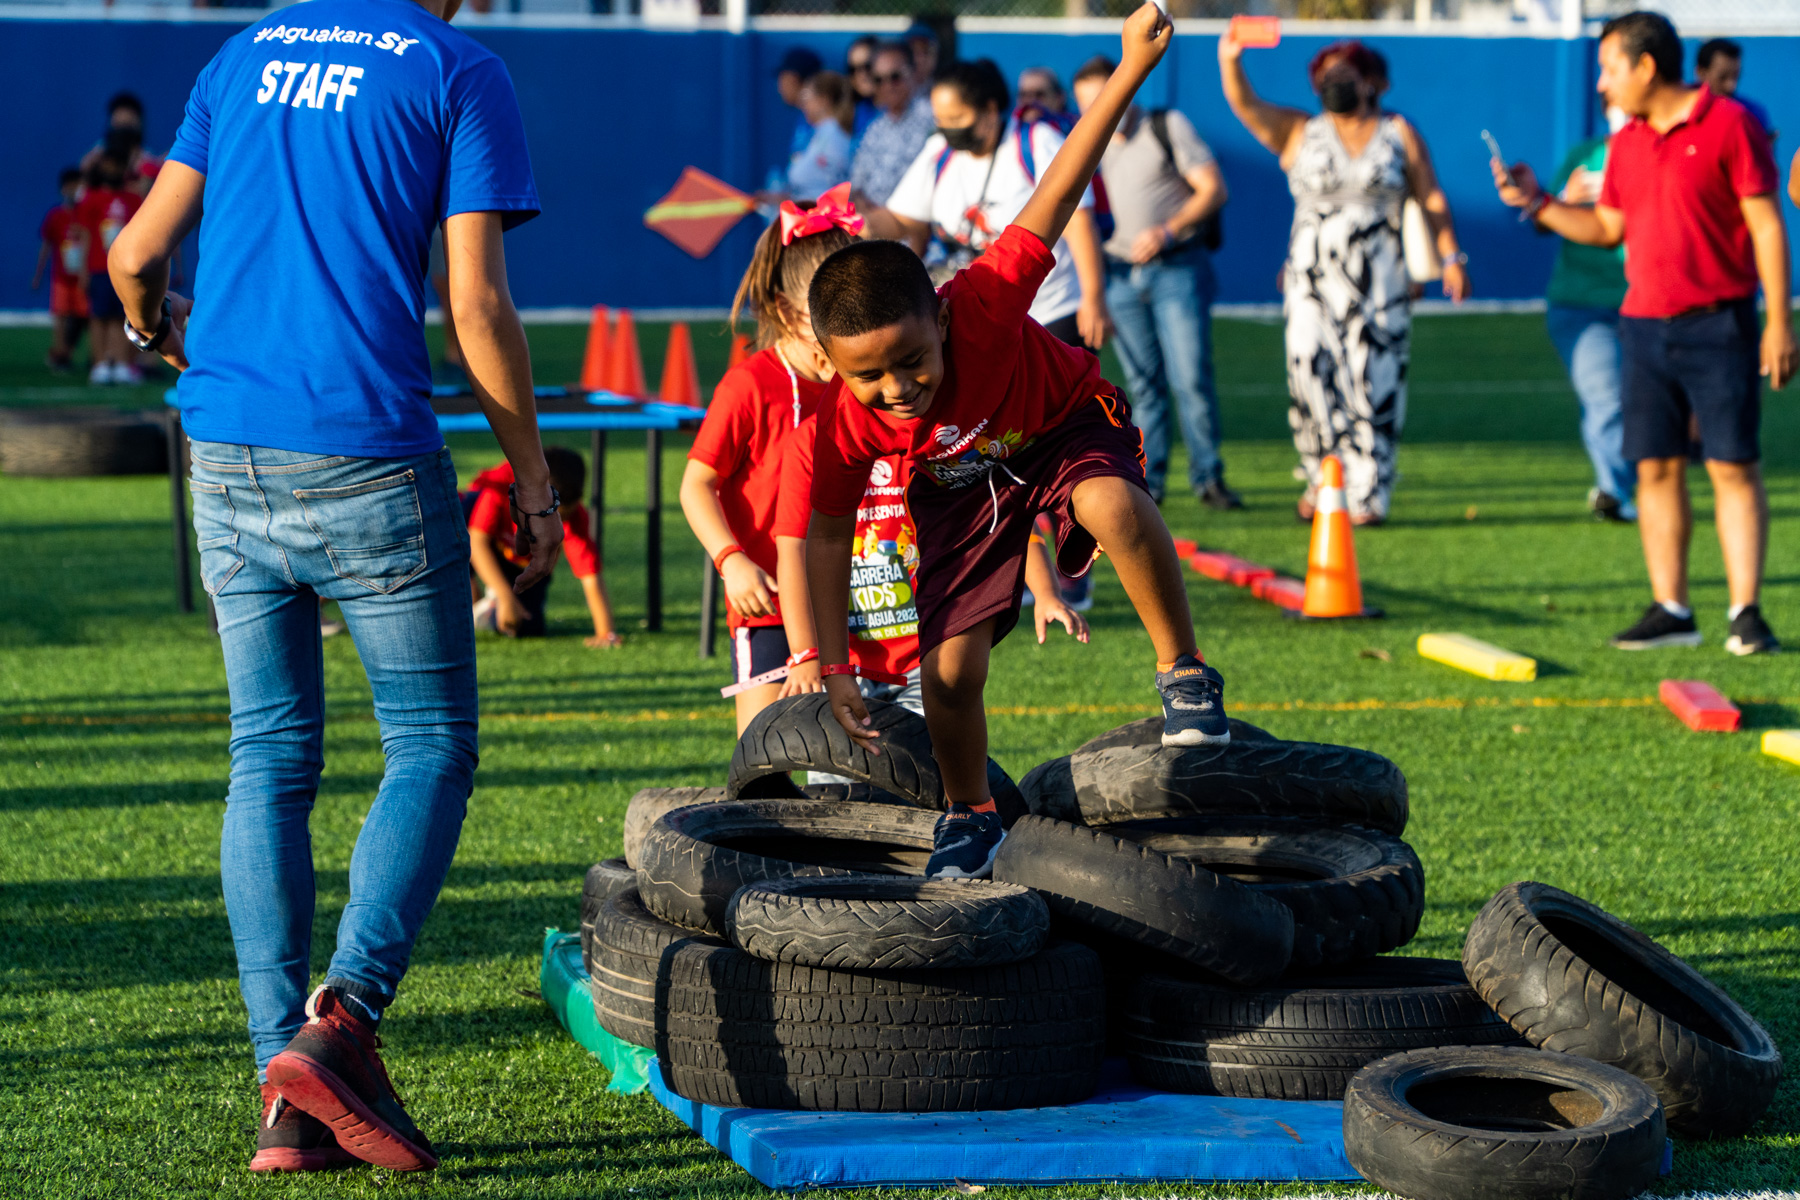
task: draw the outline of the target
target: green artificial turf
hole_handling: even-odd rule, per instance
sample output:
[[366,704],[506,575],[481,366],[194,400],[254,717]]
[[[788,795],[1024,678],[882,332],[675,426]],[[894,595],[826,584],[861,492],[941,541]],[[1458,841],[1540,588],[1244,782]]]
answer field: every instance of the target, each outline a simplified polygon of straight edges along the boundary
[[[164,479],[0,480],[0,1156],[9,1196],[312,1196],[721,1197],[763,1190],[648,1099],[605,1094],[603,1069],[565,1037],[535,993],[542,928],[573,928],[585,865],[619,852],[623,806],[640,786],[721,783],[732,744],[723,659],[701,662],[694,651],[701,559],[667,488],[667,629],[643,633],[642,438],[615,436],[608,478],[607,573],[628,644],[612,653],[583,650],[584,609],[566,577],[552,591],[553,638],[538,642],[480,641],[483,761],[455,866],[383,1032],[399,1089],[444,1156],[426,1179],[362,1170],[321,1178],[260,1179],[246,1172],[256,1099],[216,866],[227,765],[226,684],[206,616],[174,613]],[[1724,986],[1765,1023],[1791,1058],[1799,1047],[1800,866],[1792,849],[1800,771],[1758,754],[1759,730],[1800,724],[1800,655],[1738,660],[1723,653],[1725,597],[1716,540],[1705,522],[1696,537],[1695,596],[1707,647],[1628,656],[1604,645],[1649,599],[1634,530],[1591,522],[1572,394],[1534,316],[1419,320],[1410,414],[1392,523],[1357,536],[1367,595],[1390,614],[1381,623],[1295,625],[1241,591],[1193,577],[1189,589],[1204,651],[1223,670],[1235,711],[1279,734],[1363,745],[1393,757],[1412,783],[1412,840],[1428,870],[1428,913],[1410,952],[1455,956],[1468,921],[1498,887],[1528,877],[1571,889],[1636,923]],[[1154,711],[1149,646],[1109,568],[1100,567],[1092,646],[1016,633],[997,651],[989,693],[995,756],[1016,775],[1108,727]],[[1174,532],[1299,573],[1308,537],[1295,520],[1278,325],[1220,321],[1217,347],[1231,480],[1249,502],[1241,514],[1206,513],[1177,489],[1165,512]],[[381,772],[377,732],[352,644],[329,640],[328,763],[313,823],[319,876],[314,968],[326,963],[354,836]],[[1715,1145],[1679,1144],[1667,1190],[1788,1187],[1800,1181],[1800,1090],[1788,1083],[1753,1137]],[[1792,399],[1773,397],[1765,423],[1775,520],[1766,610],[1776,630],[1800,638],[1800,439]],[[1416,657],[1418,633],[1458,630],[1537,656],[1543,669],[1534,684],[1491,684]],[[81,403],[88,390],[42,371],[41,330],[0,332],[0,404]],[[1661,677],[1704,678],[1744,703],[1747,733],[1691,734],[1651,700]],[[540,382],[576,374],[583,331],[548,327],[531,331]],[[1281,1194],[1172,1184],[1062,1190],[1060,1196]],[[498,458],[490,440],[452,439],[464,478]],[[722,369],[726,341],[709,328],[697,336],[706,386]],[[644,331],[652,379],[664,331]],[[151,387],[106,402],[156,404]],[[1695,473],[1704,523],[1711,498]]]

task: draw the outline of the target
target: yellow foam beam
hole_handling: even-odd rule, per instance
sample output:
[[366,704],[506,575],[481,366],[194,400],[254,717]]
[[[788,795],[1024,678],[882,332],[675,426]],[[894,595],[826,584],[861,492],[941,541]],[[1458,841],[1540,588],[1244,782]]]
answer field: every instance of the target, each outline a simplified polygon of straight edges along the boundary
[[1791,763],[1800,764],[1800,730],[1768,730],[1763,735],[1761,745],[1762,753]]
[[1417,641],[1417,652],[1424,657],[1488,679],[1500,681],[1534,681],[1537,674],[1537,660],[1462,634],[1452,633],[1422,634]]

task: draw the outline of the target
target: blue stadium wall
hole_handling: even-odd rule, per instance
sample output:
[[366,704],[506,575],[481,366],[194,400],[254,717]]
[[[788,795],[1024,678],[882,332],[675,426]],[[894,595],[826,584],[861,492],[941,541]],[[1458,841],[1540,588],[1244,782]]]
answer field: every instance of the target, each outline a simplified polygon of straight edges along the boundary
[[[795,115],[776,96],[771,68],[787,47],[804,43],[835,63],[855,33],[848,31],[656,32],[633,28],[480,26],[469,31],[506,60],[519,93],[545,214],[508,235],[510,277],[520,306],[710,307],[728,303],[759,223],[748,219],[706,260],[696,261],[641,224],[642,214],[690,163],[745,188],[757,187],[785,151]],[[1555,242],[1519,224],[1493,197],[1479,131],[1488,128],[1511,156],[1526,158],[1548,175],[1565,149],[1597,127],[1592,42],[1519,37],[1370,36],[1390,60],[1394,84],[1387,101],[1423,130],[1452,205],[1480,298],[1526,299],[1541,295]],[[38,309],[46,298],[27,289],[39,221],[55,198],[55,173],[96,142],[106,96],[125,87],[145,99],[150,145],[168,147],[192,81],[237,23],[115,20],[0,20],[0,107],[8,112],[8,180],[0,196],[0,310]],[[1292,209],[1277,163],[1233,120],[1220,95],[1213,37],[1184,34],[1146,88],[1146,100],[1183,109],[1214,147],[1232,190],[1219,266],[1225,301],[1272,302]],[[1102,33],[962,32],[961,54],[993,57],[1011,78],[1024,66],[1044,63],[1066,77],[1091,54],[1117,51],[1116,36]],[[1766,38],[1747,44],[1745,90],[1768,106],[1779,126],[1800,130],[1800,78],[1776,68],[1799,39]],[[1251,53],[1250,76],[1263,95],[1280,102],[1312,106],[1303,67],[1327,38],[1289,35],[1277,49]]]

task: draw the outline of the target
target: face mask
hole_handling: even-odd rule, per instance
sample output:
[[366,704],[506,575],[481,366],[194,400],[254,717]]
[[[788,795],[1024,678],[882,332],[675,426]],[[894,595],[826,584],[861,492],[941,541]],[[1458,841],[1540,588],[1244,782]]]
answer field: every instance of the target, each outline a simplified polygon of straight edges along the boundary
[[1337,114],[1348,114],[1356,111],[1362,106],[1362,94],[1360,81],[1353,77],[1326,78],[1321,84],[1320,96],[1323,107],[1329,112]]
[[972,123],[967,126],[955,128],[938,127],[937,132],[943,136],[949,148],[953,150],[973,153],[981,149],[981,139],[976,131],[978,124]]

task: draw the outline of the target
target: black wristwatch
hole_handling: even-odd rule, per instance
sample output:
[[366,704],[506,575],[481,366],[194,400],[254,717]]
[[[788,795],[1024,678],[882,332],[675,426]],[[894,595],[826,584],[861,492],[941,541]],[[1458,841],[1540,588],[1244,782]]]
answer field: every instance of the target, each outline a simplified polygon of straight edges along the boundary
[[124,332],[127,339],[140,352],[156,352],[166,339],[172,328],[172,307],[169,297],[165,295],[161,307],[161,318],[154,332],[149,335],[140,334],[132,325],[128,317],[124,322]]

